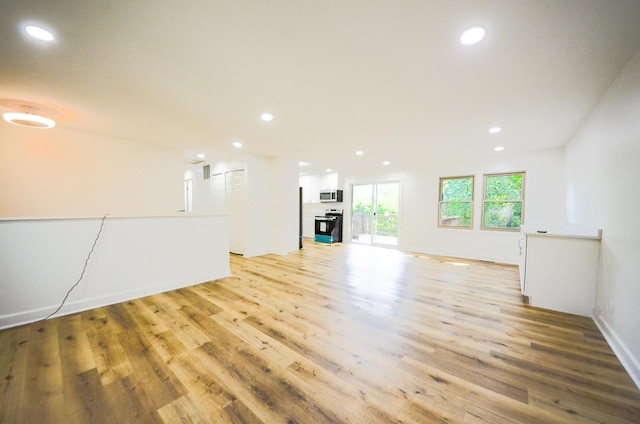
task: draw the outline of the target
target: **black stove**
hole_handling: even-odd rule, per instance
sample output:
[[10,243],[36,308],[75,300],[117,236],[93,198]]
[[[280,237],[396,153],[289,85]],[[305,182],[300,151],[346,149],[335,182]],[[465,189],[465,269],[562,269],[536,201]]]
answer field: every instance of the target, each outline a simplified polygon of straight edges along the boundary
[[315,235],[314,240],[317,242],[331,243],[338,242],[342,242],[343,224],[343,209],[327,209],[324,216],[315,216]]

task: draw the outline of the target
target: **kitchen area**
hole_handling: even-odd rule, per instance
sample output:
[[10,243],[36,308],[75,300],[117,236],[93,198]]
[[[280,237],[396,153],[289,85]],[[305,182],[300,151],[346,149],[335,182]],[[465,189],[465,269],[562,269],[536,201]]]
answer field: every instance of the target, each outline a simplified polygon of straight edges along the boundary
[[334,173],[300,176],[301,198],[302,237],[323,243],[333,243],[342,242],[345,231],[344,220],[344,203],[345,199],[343,190],[338,190],[338,174]]

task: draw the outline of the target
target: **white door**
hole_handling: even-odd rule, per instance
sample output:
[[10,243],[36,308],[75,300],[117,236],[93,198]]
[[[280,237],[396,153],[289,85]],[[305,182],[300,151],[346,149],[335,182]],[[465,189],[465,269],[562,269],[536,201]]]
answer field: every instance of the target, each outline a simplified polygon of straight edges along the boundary
[[244,254],[245,249],[247,225],[247,207],[245,174],[244,170],[229,171],[225,175],[225,183],[226,203],[227,209],[230,219],[230,253]]
[[185,212],[192,212],[193,210],[193,179],[189,179],[184,181],[184,208]]
[[228,215],[229,213],[227,209],[225,195],[225,177],[223,173],[216,174],[211,174],[211,195],[213,207],[212,213],[218,215]]

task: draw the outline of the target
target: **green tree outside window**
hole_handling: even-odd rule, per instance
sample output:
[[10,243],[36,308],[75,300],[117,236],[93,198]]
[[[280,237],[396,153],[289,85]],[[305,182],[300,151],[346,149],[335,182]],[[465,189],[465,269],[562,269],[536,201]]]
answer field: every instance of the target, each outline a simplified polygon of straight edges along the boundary
[[474,176],[464,176],[460,177],[440,178],[439,215],[439,226],[443,227],[466,228],[472,228],[473,206]]
[[503,174],[485,175],[485,193],[483,205],[483,210],[482,229],[510,230],[519,230],[523,220],[524,184],[524,173],[513,173],[511,174]]

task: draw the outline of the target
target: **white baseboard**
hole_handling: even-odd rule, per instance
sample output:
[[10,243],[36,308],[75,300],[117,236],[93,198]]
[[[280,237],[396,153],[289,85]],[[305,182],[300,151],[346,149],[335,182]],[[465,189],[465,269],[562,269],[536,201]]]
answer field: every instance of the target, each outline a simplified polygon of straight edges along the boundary
[[516,259],[505,257],[482,255],[466,255],[454,254],[450,252],[433,251],[427,252],[421,247],[402,245],[397,246],[391,246],[392,248],[396,248],[402,251],[416,253],[420,253],[425,255],[449,257],[479,261],[491,262],[503,265],[518,265],[519,261]]
[[640,390],[640,360],[634,356],[634,355],[609,324],[600,316],[594,316],[594,321],[610,346],[635,384]]
[[[82,299],[66,303],[52,318],[68,315],[118,303],[124,302],[168,291],[190,286],[226,277],[230,274],[205,277],[192,282],[176,284],[174,283],[155,285],[128,291],[110,294],[106,296],[88,299]],[[2,316],[0,316],[0,330],[23,325],[39,321],[55,311],[59,305],[53,305],[44,308],[40,308]]]
[[74,313],[229,276],[229,217],[195,215],[191,216],[89,218],[45,218],[0,220],[0,259],[2,270],[0,277],[0,329],[38,321],[55,311],[69,289],[77,286],[77,290],[71,292],[66,303],[57,316]]

